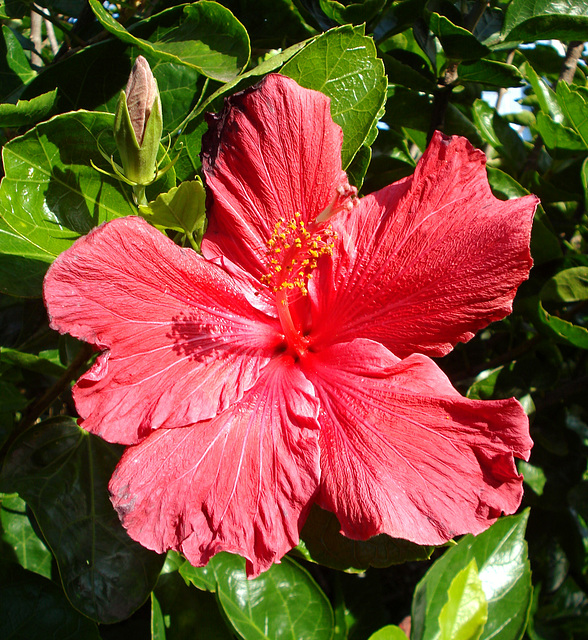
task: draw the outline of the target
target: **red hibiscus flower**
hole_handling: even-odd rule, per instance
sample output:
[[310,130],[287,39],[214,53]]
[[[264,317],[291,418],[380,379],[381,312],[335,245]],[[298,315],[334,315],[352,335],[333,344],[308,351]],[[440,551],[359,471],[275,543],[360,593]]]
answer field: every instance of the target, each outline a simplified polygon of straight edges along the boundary
[[200,255],[178,246],[138,217],[118,219],[99,227],[58,257],[46,276],[44,293],[52,327],[98,346],[103,353],[73,389],[83,428],[110,441],[128,445],[110,483],[112,501],[131,537],[159,552],[177,548],[196,566],[223,550],[246,556],[248,575],[258,575],[298,543],[300,529],[313,502],[337,515],[344,535],[361,540],[382,533],[424,544],[440,544],[458,534],[484,531],[501,514],[515,512],[521,500],[522,484],[513,456],[527,459],[531,445],[526,417],[517,400],[478,401],[462,398],[429,356],[442,356],[484,326],[510,313],[515,292],[530,270],[529,238],[536,197],[501,202],[492,196],[486,178],[483,155],[462,138],[436,134],[412,176],[357,201],[340,165],[342,130],[331,120],[328,98],[279,75],[269,75],[258,85],[229,99],[222,114],[210,117],[210,130],[203,142],[203,164],[208,189],[210,221]]

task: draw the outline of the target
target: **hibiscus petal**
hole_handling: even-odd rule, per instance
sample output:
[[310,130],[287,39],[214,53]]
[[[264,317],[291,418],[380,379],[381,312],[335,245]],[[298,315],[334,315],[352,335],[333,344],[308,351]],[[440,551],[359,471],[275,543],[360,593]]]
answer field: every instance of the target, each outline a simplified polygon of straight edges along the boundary
[[48,272],[44,286],[44,295],[52,327],[98,346],[105,350],[91,370],[79,379],[73,395],[84,428],[112,442],[133,444],[156,428],[181,426],[212,417],[238,399],[255,381],[279,339],[279,324],[276,319],[249,304],[246,292],[218,267],[210,264],[190,249],[182,249],[139,217],[116,219],[91,232],[58,257]]
[[477,401],[461,397],[438,367],[426,356],[414,355],[400,361],[382,346],[369,340],[359,339],[349,343],[339,344],[309,358],[305,370],[315,387],[320,403],[321,488],[318,502],[320,506],[337,514],[343,534],[356,539],[365,539],[381,533],[423,544],[440,544],[459,534],[481,532],[491,525],[501,513],[512,514],[519,506],[522,495],[522,477],[517,474],[513,455],[527,460],[532,443],[528,434],[528,420],[517,400]]
[[126,450],[110,482],[112,501],[131,537],[147,547],[159,552],[175,549],[183,553],[193,566],[203,566],[215,554],[223,550],[246,556],[248,575],[254,576],[267,569],[298,543],[299,532],[318,484],[320,475],[317,422],[318,404],[312,386],[288,356],[274,361],[264,369],[256,385],[231,409],[210,421],[179,429],[157,431],[141,443]]
[[352,212],[332,221],[340,240],[331,263],[325,259],[311,292],[315,305],[314,336],[317,345],[361,337],[381,342],[401,358],[415,352],[439,356],[448,353],[458,341],[467,341],[482,327],[509,314],[517,288],[527,277],[532,263],[529,248],[532,219],[538,201],[535,195],[508,201],[499,201],[491,193],[485,171],[485,156],[462,137],[448,138],[437,132],[412,177],[392,185],[362,199]]
[[208,188],[212,191],[209,224],[203,244],[203,254],[208,257],[220,252],[258,278],[265,273],[266,242],[270,237],[279,218],[289,222],[297,212],[305,222],[315,219],[330,203],[340,185],[347,183],[341,164],[342,130],[333,121],[330,114],[329,99],[321,93],[303,88],[287,77],[271,74],[256,86],[227,98],[223,112],[209,118],[210,131],[203,137],[202,161]]

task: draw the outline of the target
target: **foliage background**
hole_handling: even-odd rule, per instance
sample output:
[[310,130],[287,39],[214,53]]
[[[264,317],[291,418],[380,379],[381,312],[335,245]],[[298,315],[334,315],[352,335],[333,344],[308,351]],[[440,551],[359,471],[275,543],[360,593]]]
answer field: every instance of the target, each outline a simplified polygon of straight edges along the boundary
[[[231,0],[183,5],[165,0],[101,5],[97,0],[0,0],[0,138],[4,149],[0,197],[0,433],[0,636],[4,638],[141,638],[166,639],[289,638],[397,640],[407,636],[396,626],[412,614],[412,639],[476,638],[551,640],[588,637],[588,472],[587,315],[588,89],[584,42],[588,37],[588,1],[503,0],[450,2],[443,0]],[[220,553],[205,569],[193,569],[175,552],[161,558],[130,541],[109,504],[106,484],[122,450],[78,429],[69,389],[92,357],[87,347],[49,330],[41,296],[42,277],[51,261],[81,235],[108,218],[137,213],[128,186],[93,169],[110,167],[99,152],[116,153],[111,133],[115,102],[139,53],[148,58],[159,84],[170,149],[160,154],[179,158],[173,170],[147,190],[150,200],[197,175],[205,112],[221,108],[223,96],[248,86],[270,71],[279,71],[332,97],[332,116],[345,130],[344,161],[352,180],[365,194],[411,173],[434,128],[465,136],[487,153],[490,185],[499,198],[534,192],[542,199],[532,233],[534,268],[516,298],[515,312],[439,362],[462,393],[478,398],[519,397],[530,417],[534,447],[530,463],[521,463],[526,492],[521,514],[503,519],[478,538],[467,536],[446,549],[422,548],[381,536],[364,544],[345,540],[330,515],[314,511],[296,553],[253,582],[245,581],[242,559]],[[199,241],[204,225],[203,201],[200,207],[166,220],[157,207],[144,214],[182,244]],[[498,114],[507,88],[522,88],[522,111]]]

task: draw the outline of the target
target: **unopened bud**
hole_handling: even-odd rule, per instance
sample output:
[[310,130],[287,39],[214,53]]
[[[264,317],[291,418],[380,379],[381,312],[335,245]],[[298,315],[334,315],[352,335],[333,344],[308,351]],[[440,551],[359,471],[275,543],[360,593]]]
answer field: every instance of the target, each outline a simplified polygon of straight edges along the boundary
[[130,74],[126,89],[120,95],[115,115],[114,132],[116,142],[121,158],[124,176],[131,182],[145,186],[154,180],[157,170],[157,158],[163,127],[161,102],[156,81],[145,58],[139,55]]

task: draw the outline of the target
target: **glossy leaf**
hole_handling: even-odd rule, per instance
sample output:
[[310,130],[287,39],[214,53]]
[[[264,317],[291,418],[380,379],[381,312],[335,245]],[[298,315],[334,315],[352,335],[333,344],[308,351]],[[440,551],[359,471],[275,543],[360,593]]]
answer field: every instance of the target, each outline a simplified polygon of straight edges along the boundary
[[16,564],[0,562],[0,637],[5,639],[40,640],[101,640],[97,625],[72,608],[60,588],[53,582]]
[[3,544],[8,545],[19,564],[24,568],[51,579],[51,570],[52,556],[50,552],[34,531],[26,511],[26,502],[16,495],[5,495],[0,497],[0,536]]
[[57,100],[57,88],[49,93],[43,94],[31,100],[19,100],[16,105],[12,104],[0,104],[0,127],[10,127],[31,126],[47,118],[55,107]]
[[502,35],[503,39],[510,41],[523,41],[527,42],[537,40],[560,39],[565,41],[585,39],[588,26],[588,0],[563,0],[559,2],[554,2],[550,0],[513,0],[508,6],[504,20]]
[[437,637],[440,632],[439,615],[448,598],[448,591],[455,576],[475,559],[483,591],[488,603],[488,620],[480,637],[484,640],[517,640],[522,637],[526,625],[531,599],[531,575],[524,536],[528,517],[528,512],[500,519],[489,529],[475,537],[471,535],[464,536],[457,545],[446,551],[442,557],[435,562],[417,586],[413,600],[411,640],[426,640]]
[[557,97],[563,111],[582,140],[586,149],[588,147],[588,91],[581,92],[572,89],[564,82],[559,82],[557,89]]
[[581,151],[587,148],[585,143],[579,135],[572,129],[561,123],[556,122],[549,116],[541,112],[537,116],[536,127],[544,142],[547,148],[557,151],[562,150],[577,151]]
[[58,116],[6,144],[3,150],[5,176],[0,186],[0,290],[13,295],[32,297],[41,295],[42,278],[49,264],[77,238],[103,222],[118,216],[136,214],[136,210],[118,181],[105,176],[92,167],[91,161],[104,168],[108,167],[98,151],[98,141],[108,155],[115,152],[110,133],[113,122],[113,115],[82,111]]
[[[159,40],[152,42],[133,35],[114,19],[98,0],[89,0],[90,6],[103,27],[124,42],[134,45],[157,58],[189,66],[210,78],[226,82],[237,76],[248,63],[250,52],[249,38],[245,29],[229,10],[214,2],[204,0],[183,6],[183,15],[178,25],[164,32]],[[167,11],[176,12],[173,8]]]
[[479,640],[488,617],[488,604],[485,597],[478,571],[475,557],[469,564],[458,572],[449,585],[448,598],[439,615],[440,640]]
[[309,44],[282,67],[281,73],[290,77],[304,87],[321,91],[331,98],[331,114],[334,121],[342,127],[344,136],[342,152],[343,168],[347,167],[360,148],[370,136],[377,122],[383,114],[383,107],[386,96],[387,82],[382,61],[376,56],[376,49],[372,39],[365,36],[363,27],[344,26],[324,33]]
[[524,74],[531,85],[543,113],[550,116],[554,121],[560,123],[563,119],[563,113],[559,105],[555,92],[539,76],[529,62],[525,62],[522,68]]
[[121,453],[121,447],[110,444],[80,429],[72,418],[60,417],[35,425],[19,436],[10,449],[0,475],[0,488],[7,491],[16,491],[27,501],[57,562],[64,589],[73,605],[87,616],[100,622],[109,623],[125,619],[144,602],[156,581],[163,559],[130,540],[121,525],[109,499],[107,484]]
[[364,541],[353,540],[340,534],[340,525],[335,515],[316,506],[313,506],[301,533],[302,544],[297,548],[305,559],[336,569],[352,572],[363,572],[371,566],[381,568],[410,561],[429,559],[435,547],[418,545],[405,540],[395,539],[383,534]]
[[434,12],[430,14],[429,28],[439,39],[446,57],[452,60],[475,60],[486,56],[490,53],[490,49],[479,42],[475,36],[467,30],[454,24],[446,17]]
[[539,467],[521,460],[519,460],[517,465],[519,472],[523,474],[525,484],[533,490],[538,496],[542,496],[547,479],[544,471]]
[[[225,553],[219,553],[211,559],[206,567],[187,571],[181,568],[180,574],[201,588],[210,589],[213,575],[218,599],[226,617],[236,632],[246,640],[273,640],[277,638],[290,638],[294,640],[328,640],[332,637],[333,613],[327,598],[305,569],[286,557],[255,579],[248,581],[245,571],[245,560],[241,557]],[[196,577],[199,572],[203,573],[201,581]]]

